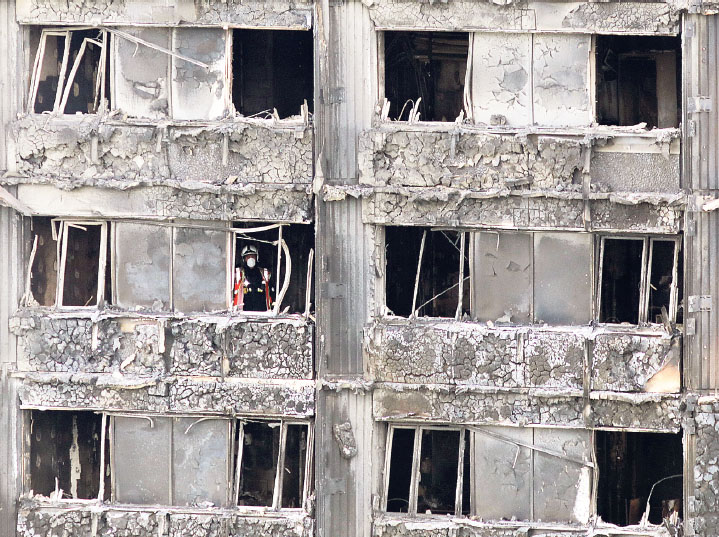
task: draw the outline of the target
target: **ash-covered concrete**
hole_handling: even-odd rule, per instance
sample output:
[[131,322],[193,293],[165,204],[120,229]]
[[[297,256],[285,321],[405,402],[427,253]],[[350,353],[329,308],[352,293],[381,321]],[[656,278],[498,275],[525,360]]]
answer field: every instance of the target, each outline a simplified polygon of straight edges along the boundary
[[114,315],[76,316],[69,314],[54,314],[50,308],[19,310],[12,322],[13,333],[20,338],[21,371],[86,373],[118,373],[122,375],[162,376],[167,373],[177,376],[216,376],[276,379],[311,379],[313,374],[312,358],[313,325],[302,319],[277,319],[258,321],[236,318],[232,320],[219,316],[213,320],[164,317],[159,319],[135,316],[125,318]]
[[27,114],[14,124],[18,150],[17,182],[51,184],[69,189],[87,186],[124,189],[142,185],[181,185],[188,182],[211,185],[254,184],[310,184],[312,180],[312,142],[311,129],[300,121],[246,120],[233,120],[212,125],[129,124],[92,115],[56,118]]
[[231,537],[254,534],[270,537],[312,537],[314,525],[312,519],[306,515],[299,513],[263,516],[240,514],[236,510],[218,509],[207,509],[205,513],[184,513],[180,510],[164,509],[140,510],[115,509],[101,505],[85,506],[76,504],[60,505],[36,499],[25,499],[22,504],[18,519],[18,537],[45,537],[52,535],[111,537],[180,537],[190,535],[200,535],[210,537]]

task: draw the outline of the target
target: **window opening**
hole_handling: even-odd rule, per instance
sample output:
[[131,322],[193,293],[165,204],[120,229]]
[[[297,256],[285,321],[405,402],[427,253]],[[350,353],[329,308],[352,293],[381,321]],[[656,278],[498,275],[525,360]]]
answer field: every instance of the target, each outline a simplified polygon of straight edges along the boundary
[[233,265],[233,294],[232,299],[233,309],[237,311],[285,313],[305,313],[309,304],[312,308],[312,263],[314,239],[314,226],[307,224],[277,224],[261,222],[238,222],[234,224],[235,230],[235,249]]
[[605,238],[603,243],[601,293],[602,299],[600,311],[600,322],[638,324],[639,320],[640,294],[641,290],[644,243],[644,239],[613,239]]
[[413,460],[410,454],[414,452],[415,434],[415,429],[399,428],[391,428],[391,453],[388,471],[389,475],[385,509],[389,512],[401,512],[406,513],[410,512],[410,491],[413,469]]
[[254,422],[244,423],[243,432],[243,441],[238,506],[273,506],[273,500],[279,450],[280,446],[280,423],[273,424]]
[[307,436],[307,427],[303,425],[289,424],[287,427],[287,437],[284,458],[283,480],[282,487],[282,499],[281,506],[284,508],[301,508],[303,500],[308,441]]
[[102,415],[87,411],[51,411],[31,410],[29,414],[29,487],[34,493],[57,499],[109,499],[110,466],[103,454],[102,440],[106,439],[106,435],[103,431],[105,421]]
[[57,273],[58,269],[57,262],[57,240],[53,231],[50,217],[33,217],[31,221],[33,234],[37,240],[37,244],[31,272],[31,290],[33,298],[42,306],[54,306],[57,290]]
[[681,301],[681,287],[683,266],[680,253],[681,240],[673,238],[615,238],[603,237],[601,242],[600,263],[600,296],[599,321],[607,323],[662,323],[664,314],[669,322],[673,322],[677,317],[678,305]]
[[308,470],[310,462],[308,456],[311,447],[310,430],[308,423],[242,421],[237,428],[236,443],[238,481],[237,492],[237,505],[252,507],[303,508],[308,492]]
[[[435,317],[460,317],[469,311],[470,295],[469,248],[466,242],[466,234],[461,232],[423,228],[386,226],[385,231],[386,265],[386,306],[392,314],[406,317],[412,315]],[[459,263],[462,257],[464,261],[463,266]],[[463,282],[460,290],[460,278]]]
[[311,31],[293,30],[253,30],[237,29],[232,31],[233,44],[232,67],[233,76],[232,85],[232,97],[235,108],[241,115],[248,116],[259,115],[264,113],[271,114],[275,109],[280,119],[300,114],[300,109],[306,101],[311,113],[313,104],[313,37]]
[[107,224],[103,222],[75,222],[63,221],[61,229],[61,252],[57,304],[61,306],[82,307],[100,305],[104,298],[107,285]]
[[681,433],[653,433],[614,431],[595,431],[599,476],[597,498],[597,513],[604,521],[623,526],[639,524],[645,515],[649,501],[648,523],[661,524],[665,518],[675,524],[678,518],[682,517],[683,489],[683,450]]
[[38,39],[31,35],[31,42],[36,43],[35,58],[31,84],[30,111],[34,113],[51,112],[69,114],[81,114],[96,113],[105,103],[107,82],[108,36],[106,31],[96,29],[72,30],[42,29]]
[[418,489],[417,508],[418,513],[439,514],[454,514],[458,474],[460,431],[429,430],[422,430],[422,440],[419,469],[420,476]]
[[603,125],[634,125],[644,122],[648,128],[678,127],[680,119],[681,38],[661,36],[603,36],[596,36],[597,110],[597,121]]
[[454,121],[463,110],[464,88],[469,45],[469,37],[467,33],[446,32],[421,32],[387,31],[384,35],[385,67],[385,96],[390,102],[389,117],[396,120],[407,120],[413,107],[417,107],[420,113],[420,119],[427,121]]

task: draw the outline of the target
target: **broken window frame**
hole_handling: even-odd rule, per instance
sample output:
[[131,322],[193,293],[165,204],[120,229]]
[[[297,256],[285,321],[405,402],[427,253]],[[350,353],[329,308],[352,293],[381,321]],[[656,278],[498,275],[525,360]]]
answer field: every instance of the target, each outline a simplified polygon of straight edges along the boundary
[[[406,514],[412,516],[447,516],[443,515],[421,513],[417,512],[418,502],[418,491],[420,480],[420,465],[422,438],[425,431],[459,432],[459,438],[457,473],[457,480],[455,494],[455,507],[454,516],[463,516],[464,464],[465,456],[469,456],[465,451],[465,444],[466,434],[470,430],[466,427],[435,425],[418,425],[394,423],[389,423],[386,440],[385,455],[381,502],[381,510],[387,513],[387,506],[389,498],[389,493],[392,447],[395,429],[414,430],[414,439],[408,510]],[[470,435],[470,444],[474,441]]]
[[[58,253],[57,257],[58,261],[57,284],[55,306],[64,309],[83,309],[100,307],[105,299],[105,283],[107,262],[108,240],[108,222],[100,220],[74,220],[52,219],[53,231],[55,235],[55,223],[58,222],[57,240]],[[100,245],[97,280],[96,303],[85,306],[72,306],[63,304],[64,296],[64,284],[66,267],[69,230],[72,226],[83,230],[83,226],[100,226]]]
[[[289,224],[273,223],[250,228],[231,228],[233,235],[230,256],[231,265],[229,303],[233,312],[253,315],[268,316],[279,316],[282,302],[289,286],[292,267],[292,258],[287,245],[283,238],[283,228]],[[275,294],[272,309],[265,311],[245,311],[233,305],[234,273],[234,267],[238,267],[237,239],[241,237],[244,241],[253,242],[268,242],[261,239],[253,238],[251,234],[278,229],[278,239],[269,243],[277,248],[277,265],[271,268],[276,269],[275,286]],[[308,315],[309,287],[307,289],[305,315]],[[282,274],[282,263],[283,253],[285,258],[284,269],[284,274]],[[281,289],[279,284],[283,275]],[[311,265],[312,259],[307,265]]]
[[[39,78],[46,50],[47,36],[64,37],[64,43],[63,57],[58,78],[58,85],[53,106],[52,114],[57,115],[63,114],[79,67],[87,48],[88,41],[99,47],[100,51],[97,78],[95,84],[94,114],[102,112],[106,107],[106,78],[107,62],[109,46],[108,30],[95,27],[69,27],[64,30],[42,28],[41,34],[34,60],[32,70],[28,103],[28,113],[35,114],[37,94],[40,82]],[[98,30],[101,34],[102,41],[88,38],[84,38],[66,81],[65,76],[68,69],[72,33],[86,30]]]
[[[235,460],[234,479],[231,505],[237,509],[250,512],[281,511],[301,512],[309,510],[307,504],[312,492],[313,449],[314,441],[314,424],[308,420],[283,419],[267,420],[244,417],[236,420],[233,433],[233,438],[237,437],[236,450],[232,455]],[[244,441],[244,425],[249,422],[261,423],[280,427],[278,455],[273,488],[273,498],[271,506],[261,506],[239,505],[240,488]],[[289,425],[307,426],[306,458],[304,468],[304,481],[302,485],[302,507],[298,508],[282,507],[282,490],[284,479],[284,465],[286,453],[287,429]]]
[[[422,119],[419,113],[420,95],[416,101],[409,100],[402,105],[398,119],[389,119],[390,102],[387,96],[386,83],[386,34],[391,33],[431,33],[442,34],[447,32],[436,30],[387,29],[377,32],[377,49],[378,53],[377,60],[377,97],[382,105],[380,111],[380,120],[411,124],[418,121],[423,122],[443,124],[450,124],[460,122],[465,118],[472,118],[471,90],[470,86],[472,74],[474,31],[456,31],[451,33],[466,33],[468,37],[468,44],[462,103],[460,112],[456,119],[446,121]],[[401,119],[410,101],[412,103],[409,108],[407,120]]]
[[[390,316],[387,304],[387,287],[386,276],[387,272],[386,239],[386,226],[382,226],[382,251],[384,271],[384,281],[382,285],[383,293],[383,315],[391,317],[405,319],[415,319],[422,316],[418,314],[421,309],[444,294],[458,286],[458,295],[457,306],[453,317],[425,317],[429,319],[451,319],[458,320],[462,319],[465,298],[464,290],[465,284],[469,283],[470,287],[469,297],[471,300],[471,285],[472,249],[468,247],[468,235],[473,232],[463,229],[440,227],[424,227],[418,257],[414,280],[411,311],[408,317],[392,313]],[[418,306],[417,301],[421,276],[421,271],[427,235],[428,231],[442,233],[449,242],[451,242],[444,232],[458,233],[459,243],[459,260],[458,281]],[[465,257],[469,257],[470,274],[465,274]],[[454,248],[458,246],[453,244]]]
[[668,312],[669,321],[673,323],[677,319],[679,289],[678,284],[678,278],[679,257],[682,252],[682,236],[616,235],[601,235],[599,239],[597,259],[599,264],[596,269],[597,277],[595,288],[596,298],[596,304],[595,309],[597,322],[603,325],[619,325],[623,324],[604,321],[599,321],[601,313],[605,244],[607,240],[643,240],[638,312],[638,325],[657,325],[648,318],[649,303],[651,291],[650,287],[652,266],[653,246],[654,242],[674,242],[674,256],[672,268],[672,281],[670,291],[670,302]]
[[[100,463],[98,493],[96,498],[61,498],[34,496],[34,499],[42,501],[48,501],[52,503],[91,504],[102,502],[105,496],[105,467],[110,467],[107,450],[107,442],[110,437],[110,425],[109,414],[105,412],[64,408],[43,408],[22,406],[23,414],[22,454],[21,477],[23,489],[28,493],[32,490],[31,479],[32,468],[31,453],[31,439],[33,423],[32,416],[32,411],[67,412],[86,412],[101,415],[100,450]],[[49,498],[46,500],[40,498]],[[112,472],[110,478],[112,479]]]

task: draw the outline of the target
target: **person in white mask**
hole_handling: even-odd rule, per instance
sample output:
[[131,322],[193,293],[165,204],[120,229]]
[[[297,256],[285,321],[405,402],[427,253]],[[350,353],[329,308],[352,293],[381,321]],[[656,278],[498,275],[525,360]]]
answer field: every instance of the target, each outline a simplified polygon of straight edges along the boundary
[[268,311],[272,306],[270,283],[270,275],[268,270],[258,266],[259,253],[255,245],[245,245],[241,251],[242,265],[235,269],[235,279],[233,303],[235,308],[244,311]]

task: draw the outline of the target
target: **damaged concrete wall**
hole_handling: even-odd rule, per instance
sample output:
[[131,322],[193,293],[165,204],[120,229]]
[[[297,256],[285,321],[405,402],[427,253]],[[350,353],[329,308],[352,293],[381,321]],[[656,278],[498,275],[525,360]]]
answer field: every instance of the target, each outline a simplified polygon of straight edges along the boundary
[[209,24],[235,24],[264,27],[310,28],[312,19],[312,3],[303,1],[289,2],[282,0],[265,0],[246,2],[239,0],[232,0],[220,2],[210,2],[203,0],[178,0],[166,5],[160,5],[150,0],[80,0],[70,3],[63,0],[22,0],[17,2],[17,20],[24,23],[39,23],[126,24],[141,21],[169,25],[186,23]]
[[11,329],[19,339],[19,371],[86,373],[120,373],[124,375],[190,375],[279,379],[311,379],[313,374],[312,350],[313,326],[305,320],[287,319],[253,322],[242,319],[229,320],[218,316],[215,321],[165,317],[158,319],[132,317],[124,318],[113,315],[92,317],[55,314],[40,309],[18,311],[11,322]]
[[153,217],[201,220],[222,220],[226,221],[253,219],[291,223],[309,223],[312,219],[313,200],[310,186],[296,185],[269,185],[235,184],[227,186],[216,186],[193,183],[177,188],[170,186],[135,187],[124,190],[82,187],[71,190],[62,190],[48,184],[18,185],[18,196],[27,202],[37,214],[68,216],[143,218]]
[[251,184],[310,184],[312,180],[312,142],[311,129],[300,121],[274,123],[270,120],[239,120],[216,126],[168,126],[130,125],[93,116],[54,119],[30,115],[18,120],[14,127],[18,145],[17,182],[52,184],[69,189],[84,186],[106,187],[123,189],[141,185],[192,183],[212,185]]
[[[642,153],[642,146],[638,145],[633,152],[613,152],[612,135],[598,131],[585,134],[563,135],[537,134],[522,130],[505,134],[482,131],[468,127],[417,128],[387,125],[361,133],[358,158],[361,185],[411,187],[447,187],[486,191],[505,188],[581,192],[583,174],[589,174],[592,192],[678,192],[680,185],[679,160],[678,150],[670,152],[669,144],[676,140],[677,132],[666,132],[670,139],[644,142],[654,152]],[[626,138],[622,137],[618,143],[626,144]],[[659,153],[666,146],[666,154]],[[642,142],[643,138],[637,138],[636,143]]]
[[653,385],[648,382],[663,369],[672,370],[677,382],[660,386],[661,390],[679,391],[679,364],[680,342],[662,334],[630,335],[591,328],[562,331],[523,327],[513,328],[493,328],[479,324],[451,322],[376,323],[366,330],[365,346],[374,378],[381,382],[420,384],[424,383],[511,388],[529,387],[542,388],[584,389],[585,367],[590,372],[591,384],[587,389],[626,392],[651,391]]
[[179,412],[186,413],[201,412],[258,415],[263,417],[274,416],[309,417],[314,414],[314,382],[306,380],[283,381],[252,379],[202,379],[167,377],[163,378],[140,376],[124,377],[111,374],[63,373],[18,373],[23,382],[19,389],[20,402],[24,407],[41,408],[71,408],[101,410],[152,412]]
[[254,534],[270,537],[312,537],[314,525],[310,517],[299,514],[271,517],[261,517],[223,512],[212,514],[192,514],[168,511],[137,511],[115,510],[105,507],[92,507],[70,506],[66,508],[46,507],[31,500],[24,500],[18,518],[18,537],[45,537],[57,531],[76,536],[94,535],[98,537],[180,537],[190,535],[201,535],[205,537],[231,537]]
[[398,384],[382,383],[375,387],[373,402],[373,414],[376,420],[391,421],[413,420],[439,423],[468,424],[537,425],[573,427],[621,427],[661,431],[677,431],[682,424],[681,399],[678,395],[650,394],[609,394],[598,392],[585,399],[580,391],[537,389],[528,390],[442,385]]
[[445,226],[556,229],[583,231],[623,231],[672,234],[678,233],[683,227],[684,195],[669,196],[633,195],[625,197],[613,194],[595,194],[586,199],[578,193],[532,195],[506,190],[489,194],[441,187],[432,189],[403,187],[366,190],[351,188],[347,191],[325,186],[324,199],[337,199],[348,195],[363,196],[363,218],[366,223],[386,225],[440,225]]
[[543,31],[597,33],[676,34],[679,30],[680,12],[668,3],[618,2],[594,3],[564,2],[534,2],[518,3],[511,0],[504,2],[475,2],[460,0],[429,4],[419,2],[384,0],[368,0],[370,17],[378,29],[416,29],[482,31],[517,32]]

